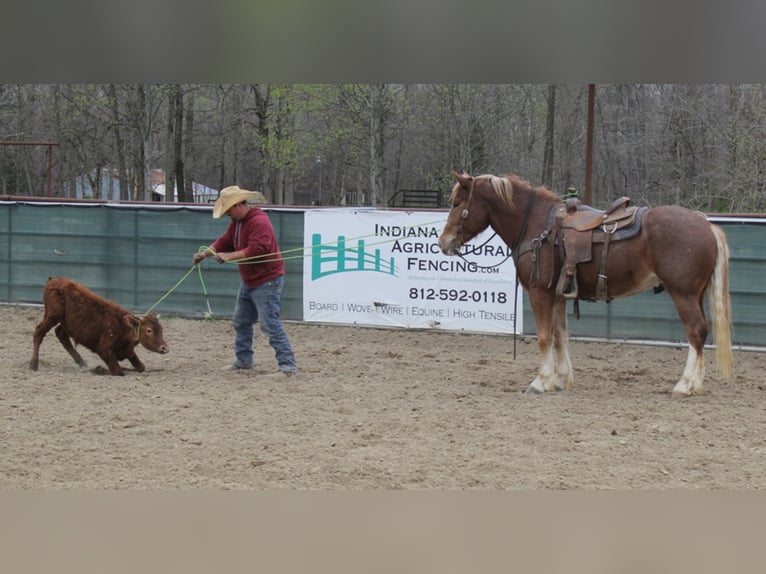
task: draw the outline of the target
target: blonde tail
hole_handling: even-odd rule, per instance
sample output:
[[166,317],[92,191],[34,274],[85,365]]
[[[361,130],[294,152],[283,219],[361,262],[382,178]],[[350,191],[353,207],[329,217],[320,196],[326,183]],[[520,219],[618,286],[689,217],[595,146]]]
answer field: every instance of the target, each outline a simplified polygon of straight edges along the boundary
[[716,351],[716,363],[721,374],[727,381],[731,379],[732,369],[731,334],[731,308],[729,288],[729,250],[725,234],[719,226],[711,225],[717,244],[718,254],[715,266],[708,289],[709,302],[713,320],[713,328]]

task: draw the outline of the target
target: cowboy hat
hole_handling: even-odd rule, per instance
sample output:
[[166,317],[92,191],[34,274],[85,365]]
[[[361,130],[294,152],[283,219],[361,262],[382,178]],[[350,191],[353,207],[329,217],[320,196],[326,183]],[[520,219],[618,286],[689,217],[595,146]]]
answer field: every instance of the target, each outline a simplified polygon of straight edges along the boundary
[[221,190],[218,197],[215,202],[212,217],[219,218],[223,215],[233,206],[245,200],[251,200],[259,196],[259,193],[245,190],[237,186],[230,186]]

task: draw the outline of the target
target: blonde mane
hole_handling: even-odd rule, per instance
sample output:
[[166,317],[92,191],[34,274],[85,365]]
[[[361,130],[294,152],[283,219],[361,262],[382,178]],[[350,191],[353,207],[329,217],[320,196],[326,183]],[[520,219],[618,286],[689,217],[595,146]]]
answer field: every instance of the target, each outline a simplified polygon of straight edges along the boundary
[[476,177],[476,179],[487,179],[497,196],[511,208],[513,207],[513,194],[514,182],[508,177],[502,177],[490,174],[483,174]]
[[[556,200],[560,199],[556,194],[543,186],[535,188],[527,181],[511,174],[500,176],[489,174],[482,174],[474,177],[474,181],[481,180],[486,180],[490,185],[497,196],[510,208],[514,208],[514,188],[521,188],[530,191],[534,190],[543,195]],[[453,200],[460,188],[459,182],[453,189],[449,200]]]

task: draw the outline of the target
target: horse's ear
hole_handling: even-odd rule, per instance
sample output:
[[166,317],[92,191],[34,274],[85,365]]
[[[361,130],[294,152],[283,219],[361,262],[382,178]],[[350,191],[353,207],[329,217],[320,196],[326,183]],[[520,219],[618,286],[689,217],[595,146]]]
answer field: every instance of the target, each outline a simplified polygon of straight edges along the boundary
[[461,186],[468,187],[468,186],[472,179],[472,176],[464,172],[461,174],[459,174],[452,169],[452,175]]

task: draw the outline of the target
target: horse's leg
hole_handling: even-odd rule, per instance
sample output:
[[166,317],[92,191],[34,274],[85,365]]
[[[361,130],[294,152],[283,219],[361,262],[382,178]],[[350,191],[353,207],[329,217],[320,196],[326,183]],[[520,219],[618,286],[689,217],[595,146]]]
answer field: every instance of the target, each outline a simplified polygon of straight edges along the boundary
[[704,312],[702,296],[684,295],[671,292],[670,294],[684,327],[689,344],[689,349],[686,364],[681,378],[676,384],[672,392],[672,397],[686,397],[702,393],[705,368],[703,357],[703,351],[708,332],[708,327]]
[[555,361],[555,377],[554,386],[556,390],[564,390],[572,387],[574,383],[573,373],[568,348],[568,340],[567,319],[566,310],[567,300],[562,297],[556,297],[553,310],[553,346],[556,354]]
[[541,360],[537,376],[527,388],[524,394],[537,394],[555,390],[558,379],[556,372],[557,368],[557,354],[553,346],[555,325],[554,318],[554,301],[555,297],[553,293],[536,289],[529,290],[530,303],[535,317],[538,344]]

